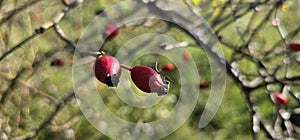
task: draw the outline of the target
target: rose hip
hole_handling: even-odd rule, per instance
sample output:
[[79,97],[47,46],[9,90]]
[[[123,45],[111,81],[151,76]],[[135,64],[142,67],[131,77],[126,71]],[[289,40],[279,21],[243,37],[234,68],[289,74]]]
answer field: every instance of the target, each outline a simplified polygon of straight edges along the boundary
[[61,67],[65,65],[65,63],[63,59],[57,58],[58,59],[53,59],[55,60],[51,61],[50,65],[52,66]]
[[186,52],[183,53],[183,59],[186,60],[186,61],[191,59],[191,54],[190,53],[186,51]]
[[105,29],[104,37],[112,38],[118,35],[119,32],[118,29],[117,25],[111,23],[107,25]]
[[99,57],[98,57],[95,63],[95,68],[94,66],[95,74],[96,78],[103,83],[104,83],[108,86],[115,87],[117,86],[119,82],[119,78],[121,74],[121,66],[119,62],[115,57],[109,56],[101,56]]
[[9,40],[9,34],[6,30],[6,32],[4,32],[4,34],[3,38],[5,41]]
[[288,98],[284,95],[280,93],[274,93],[274,96],[276,103],[286,105],[288,104]]
[[292,52],[296,52],[300,51],[300,42],[294,42],[296,43],[292,43],[288,44],[288,49],[292,51]]
[[171,71],[175,69],[173,68],[175,68],[173,64],[169,63],[167,64],[165,64],[162,69],[164,71]]
[[201,88],[205,88],[209,87],[209,83],[206,81],[200,81],[199,86]]
[[131,77],[135,85],[141,90],[148,93],[156,92],[160,96],[166,94],[167,94],[168,90],[169,90],[169,86],[168,82],[164,81],[159,73],[158,73],[153,69],[151,67],[143,66],[136,66],[130,69],[131,73]]

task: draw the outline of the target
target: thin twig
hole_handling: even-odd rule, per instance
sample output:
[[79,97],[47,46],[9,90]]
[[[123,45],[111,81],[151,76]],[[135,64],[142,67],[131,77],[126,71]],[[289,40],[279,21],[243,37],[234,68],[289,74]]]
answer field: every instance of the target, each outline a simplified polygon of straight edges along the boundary
[[131,71],[132,68],[123,64],[121,64],[121,67],[129,71]]
[[49,126],[50,131],[56,132],[60,132],[64,130],[68,129],[76,123],[82,118],[80,114],[80,116],[78,115],[76,116],[75,116],[65,123],[61,125],[57,126],[56,126],[53,125]]
[[9,93],[11,93],[14,89],[16,85],[16,82],[21,76],[25,70],[25,68],[20,68],[22,69],[18,71],[16,75],[11,81],[9,86],[6,91],[3,92],[1,98],[0,102],[2,103],[0,104],[5,104],[5,102],[6,102],[9,95]]
[[[14,10],[8,12],[10,13],[6,13],[9,15],[4,16],[0,21],[0,28],[5,22],[9,21],[9,19],[13,18],[13,17],[27,8],[36,4],[39,2],[43,1],[41,0],[34,0],[30,1],[19,7],[14,9]],[[1,8],[1,4],[3,3],[3,0],[0,0],[0,6]]]
[[48,22],[47,22],[40,27],[36,29],[34,33],[30,36],[25,39],[15,46],[13,47],[2,55],[0,58],[0,62],[1,61],[10,54],[14,52],[15,51],[20,48],[29,41],[33,39],[39,35],[39,34],[43,34],[43,33],[51,28],[56,24],[58,23],[65,17],[69,10],[70,10],[75,7],[67,7],[67,6],[65,7],[59,12],[57,14],[53,19],[52,21]]
[[68,95],[63,98],[61,102],[60,101],[58,105],[57,103],[55,110],[50,114],[48,118],[41,123],[37,128],[30,132],[22,136],[16,137],[12,139],[16,140],[27,140],[31,139],[35,137],[39,134],[39,132],[46,128],[46,126],[48,126],[59,112],[61,109],[75,97],[74,94],[74,92],[70,92]]

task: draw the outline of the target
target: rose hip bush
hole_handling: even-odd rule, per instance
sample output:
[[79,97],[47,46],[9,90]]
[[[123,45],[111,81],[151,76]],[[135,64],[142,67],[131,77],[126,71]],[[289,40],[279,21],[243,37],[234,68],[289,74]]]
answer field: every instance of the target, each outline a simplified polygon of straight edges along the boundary
[[[191,116],[183,125],[164,139],[237,139],[241,138],[252,139],[300,139],[300,106],[299,79],[300,21],[299,2],[295,1],[273,0],[237,0],[233,1],[225,0],[182,0],[183,4],[187,5],[196,14],[204,17],[220,41],[226,60],[219,60],[225,64],[228,77],[226,85],[226,92],[219,110],[213,119],[206,127],[199,129],[198,122],[210,92],[213,79],[207,57],[207,52],[199,47],[194,38],[174,24],[158,19],[139,20],[121,26],[114,21],[99,23],[99,28],[104,28],[104,33],[95,37],[91,35],[89,39],[107,39],[103,45],[95,44],[86,44],[86,48],[95,45],[97,50],[90,52],[80,52],[83,57],[94,58],[88,65],[94,73],[94,77],[99,94],[111,112],[123,119],[133,122],[149,122],[164,118],[175,105],[180,97],[180,89],[182,85],[178,71],[179,65],[173,65],[168,58],[151,55],[145,59],[139,57],[132,66],[125,66],[114,57],[125,42],[137,36],[147,33],[154,33],[165,34],[174,38],[179,42],[189,42],[185,45],[173,48],[169,50],[184,48],[185,52],[175,55],[184,62],[195,61],[200,76],[199,83],[193,86],[201,89],[199,93],[201,97]],[[84,32],[84,28],[96,17],[95,12],[102,11],[104,17],[119,18],[131,12],[131,7],[118,7],[126,12],[117,11],[113,14],[105,13],[105,9],[121,2],[114,0],[87,1],[83,0],[39,1],[0,1],[0,8],[2,15],[0,19],[0,83],[1,103],[0,118],[1,128],[0,135],[1,139],[91,139],[110,139],[91,125],[83,115],[78,105],[83,102],[79,99],[75,99],[72,80],[72,63],[80,58],[74,57],[74,51],[77,47],[77,42]],[[123,83],[118,81],[125,73],[130,74],[129,84],[138,88],[142,95],[149,92],[157,92],[161,100],[159,104],[150,109],[133,107],[123,102],[114,91]],[[88,96],[88,84],[82,84],[82,93]],[[99,122],[99,126],[104,128],[110,126],[105,122]],[[152,130],[136,125],[136,130]],[[154,1],[141,1],[149,4]],[[167,13],[169,9],[161,9]],[[118,91],[122,94],[129,94],[124,92]],[[90,109],[87,113],[94,113]],[[93,114],[96,118],[100,114]],[[138,44],[144,45],[141,40]],[[99,51],[100,47],[105,54]],[[190,18],[182,17],[183,20]]]

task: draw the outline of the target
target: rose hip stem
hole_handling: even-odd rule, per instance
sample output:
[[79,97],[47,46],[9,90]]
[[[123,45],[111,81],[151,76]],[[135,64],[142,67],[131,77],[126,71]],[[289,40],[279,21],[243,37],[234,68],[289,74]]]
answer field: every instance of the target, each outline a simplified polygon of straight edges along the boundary
[[132,68],[126,65],[122,64],[120,64],[122,68],[123,68],[130,71]]

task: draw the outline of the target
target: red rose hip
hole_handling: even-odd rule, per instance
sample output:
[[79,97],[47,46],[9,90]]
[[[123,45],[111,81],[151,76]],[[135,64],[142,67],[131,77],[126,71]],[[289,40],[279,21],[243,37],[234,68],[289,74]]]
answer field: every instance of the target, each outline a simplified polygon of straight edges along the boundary
[[188,60],[190,60],[192,56],[191,55],[190,53],[186,51],[186,52],[183,53],[183,59],[187,61]]
[[57,58],[58,59],[53,59],[55,60],[51,61],[50,65],[53,66],[60,67],[64,66],[65,63],[63,59]]
[[175,68],[173,64],[169,63],[167,64],[165,64],[162,69],[164,71],[171,71],[175,69],[173,68]]
[[205,88],[209,87],[209,83],[206,81],[200,81],[199,86],[201,88]]
[[117,25],[111,23],[107,25],[105,29],[104,37],[112,38],[116,36],[117,36],[118,32],[119,33]]
[[293,52],[297,52],[300,51],[300,42],[294,42],[296,43],[292,43],[288,44],[288,49]]
[[131,77],[135,85],[141,90],[148,93],[156,92],[160,96],[168,93],[169,87],[168,82],[164,81],[159,73],[158,73],[153,69],[151,67],[143,66],[136,66],[130,69],[131,73]]
[[121,74],[121,66],[119,62],[115,57],[109,56],[101,56],[96,60],[94,69],[95,71],[95,75],[97,79],[103,83],[104,83],[108,86],[112,87],[116,87],[117,86],[119,82],[119,78]]
[[286,105],[288,104],[288,98],[284,95],[280,93],[274,93],[274,96],[276,103]]
[[3,38],[5,41],[9,40],[9,33],[6,31],[4,34]]

